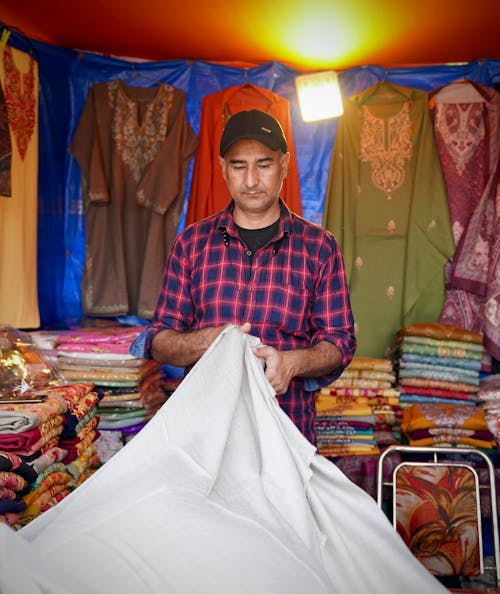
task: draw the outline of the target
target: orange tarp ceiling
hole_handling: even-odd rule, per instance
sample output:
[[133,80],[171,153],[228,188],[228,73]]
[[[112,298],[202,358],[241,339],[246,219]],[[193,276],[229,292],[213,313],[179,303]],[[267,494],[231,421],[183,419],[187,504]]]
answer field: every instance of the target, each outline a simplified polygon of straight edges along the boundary
[[158,60],[189,59],[222,62],[256,64],[277,61],[303,71],[330,69],[343,70],[357,65],[372,64],[389,67],[393,66],[468,62],[479,58],[500,59],[500,0],[254,0],[250,1],[202,0],[0,0],[0,21],[34,39],[67,48],[98,52],[110,55]]

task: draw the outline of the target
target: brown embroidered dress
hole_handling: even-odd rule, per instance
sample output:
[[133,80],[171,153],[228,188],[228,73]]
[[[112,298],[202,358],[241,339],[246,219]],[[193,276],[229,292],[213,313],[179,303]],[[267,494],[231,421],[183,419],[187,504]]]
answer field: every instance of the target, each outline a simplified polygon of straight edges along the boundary
[[86,220],[86,257],[82,286],[82,303],[85,314],[97,316],[135,315],[151,319],[158,298],[164,266],[177,229],[182,208],[189,161],[196,148],[197,139],[186,117],[184,91],[166,84],[148,88],[130,86],[119,80],[92,85],[88,95],[70,148],[82,170]]

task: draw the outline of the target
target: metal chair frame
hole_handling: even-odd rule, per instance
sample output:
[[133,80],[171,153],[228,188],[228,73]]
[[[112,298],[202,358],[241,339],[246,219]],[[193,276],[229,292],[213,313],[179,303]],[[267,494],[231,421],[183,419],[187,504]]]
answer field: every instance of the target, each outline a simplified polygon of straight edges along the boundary
[[[466,467],[474,473],[476,481],[476,489],[480,554],[480,567],[481,575],[487,569],[495,572],[495,579],[496,587],[500,586],[500,553],[498,515],[496,496],[495,473],[493,463],[486,453],[478,449],[472,448],[448,447],[434,447],[393,445],[382,451],[377,464],[377,504],[383,510],[383,486],[392,487],[392,521],[394,529],[396,529],[396,506],[395,495],[396,483],[395,479],[398,469],[405,465],[431,466],[441,465]],[[486,567],[484,561],[482,537],[482,524],[483,518],[481,512],[480,489],[488,489],[490,496],[491,526],[492,530],[494,565]],[[384,462],[387,457],[394,452],[401,454],[425,454],[429,456],[428,460],[420,462],[405,461],[402,455],[403,461],[392,470],[391,480],[384,480]],[[458,455],[478,457],[484,462],[488,471],[488,485],[479,485],[479,479],[475,468],[463,460],[452,461],[448,459],[444,462],[440,458]]]

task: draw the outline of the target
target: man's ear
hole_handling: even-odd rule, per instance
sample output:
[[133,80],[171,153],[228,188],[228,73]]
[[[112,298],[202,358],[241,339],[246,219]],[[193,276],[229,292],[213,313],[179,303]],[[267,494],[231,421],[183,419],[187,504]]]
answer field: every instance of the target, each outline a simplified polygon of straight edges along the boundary
[[287,177],[290,160],[290,152],[288,152],[281,155],[281,163],[283,170],[284,174],[283,175],[284,178]]
[[220,163],[222,173],[224,180],[226,180],[226,176],[225,174],[226,170],[225,163],[225,159],[219,155],[218,157],[219,165]]

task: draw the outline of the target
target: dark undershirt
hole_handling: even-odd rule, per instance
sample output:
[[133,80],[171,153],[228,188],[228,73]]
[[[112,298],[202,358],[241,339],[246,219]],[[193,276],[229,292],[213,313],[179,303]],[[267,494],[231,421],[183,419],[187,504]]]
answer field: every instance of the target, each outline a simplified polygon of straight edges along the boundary
[[277,232],[279,224],[279,217],[272,225],[259,229],[245,229],[237,225],[236,226],[241,239],[248,249],[247,254],[249,257],[253,257],[253,254],[260,248],[268,244],[271,239]]

